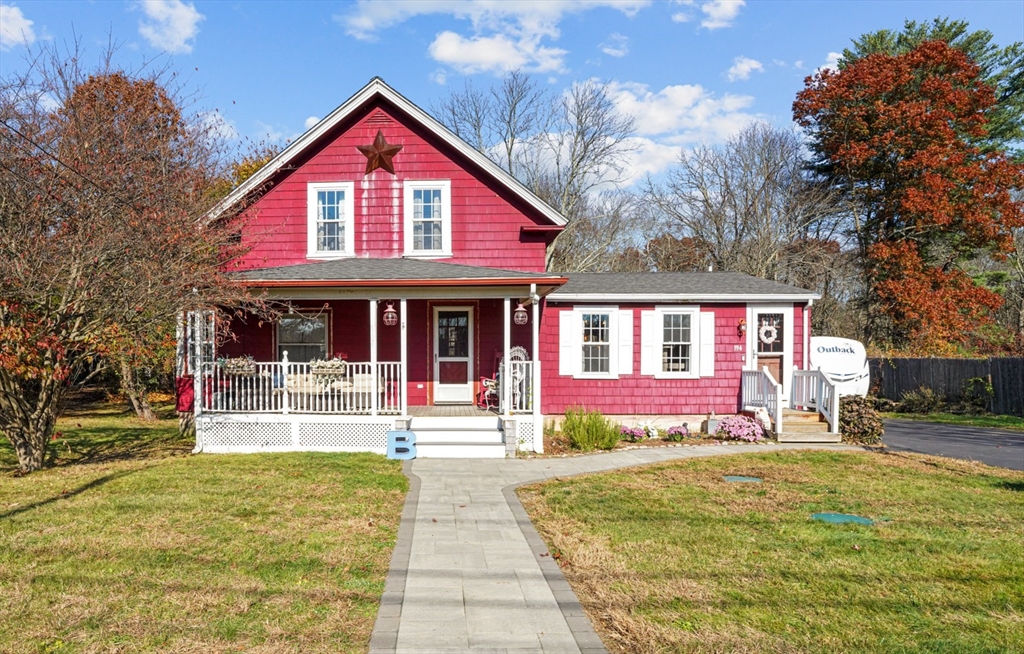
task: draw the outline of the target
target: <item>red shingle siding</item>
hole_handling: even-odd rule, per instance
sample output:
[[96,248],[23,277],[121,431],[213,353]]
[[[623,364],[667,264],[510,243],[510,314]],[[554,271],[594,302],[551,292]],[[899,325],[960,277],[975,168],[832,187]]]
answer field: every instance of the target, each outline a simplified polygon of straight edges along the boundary
[[[520,227],[541,223],[528,217],[533,213],[507,191],[433,135],[408,121],[404,125],[398,111],[381,104],[358,115],[353,123],[264,194],[251,209],[252,221],[245,231],[246,242],[253,244],[250,252],[236,263],[240,270],[307,263],[307,184],[311,182],[354,182],[354,247],[356,256],[386,258],[403,256],[403,182],[410,180],[451,180],[453,256],[445,262],[532,271],[544,271],[544,242],[520,237]],[[364,176],[366,157],[355,147],[372,143],[379,128],[389,143],[403,146],[394,158],[395,176],[381,169]]]
[[701,306],[701,312],[715,312],[715,376],[696,379],[658,379],[640,374],[640,311],[654,309],[654,305],[622,304],[619,309],[633,309],[633,369],[631,374],[620,374],[619,379],[603,380],[578,379],[558,374],[559,340],[559,312],[573,308],[565,305],[548,305],[541,326],[542,383],[543,387],[542,408],[545,414],[561,414],[570,406],[584,406],[609,414],[661,415],[678,414],[704,414],[712,410],[722,414],[736,413],[739,406],[742,370],[744,365],[745,341],[737,335],[736,324],[747,315],[744,304],[718,304]]

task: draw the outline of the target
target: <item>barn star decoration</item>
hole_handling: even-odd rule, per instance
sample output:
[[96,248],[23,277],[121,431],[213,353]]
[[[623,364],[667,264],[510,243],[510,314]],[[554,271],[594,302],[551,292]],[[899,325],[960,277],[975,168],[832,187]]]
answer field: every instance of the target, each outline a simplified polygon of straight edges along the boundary
[[404,146],[388,144],[381,130],[378,130],[377,134],[372,144],[367,146],[356,146],[367,158],[367,162],[364,175],[367,175],[379,168],[382,168],[393,175],[395,175],[392,159]]

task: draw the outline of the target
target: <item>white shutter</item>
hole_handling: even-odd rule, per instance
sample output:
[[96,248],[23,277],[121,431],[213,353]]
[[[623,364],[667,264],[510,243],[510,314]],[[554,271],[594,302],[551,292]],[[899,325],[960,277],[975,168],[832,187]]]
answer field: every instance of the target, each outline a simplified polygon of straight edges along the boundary
[[559,314],[559,375],[566,376],[570,376],[574,374],[575,367],[574,362],[576,357],[573,348],[573,333],[574,324],[573,320],[575,313],[571,310],[561,310]]
[[619,310],[618,337],[619,345],[616,375],[633,375],[633,310]]
[[712,312],[700,312],[700,326],[699,337],[700,341],[699,350],[699,375],[702,377],[709,377],[714,376],[715,364],[715,314]]
[[640,371],[642,375],[655,375],[659,369],[657,354],[660,349],[659,331],[655,322],[655,311],[641,311],[641,362]]

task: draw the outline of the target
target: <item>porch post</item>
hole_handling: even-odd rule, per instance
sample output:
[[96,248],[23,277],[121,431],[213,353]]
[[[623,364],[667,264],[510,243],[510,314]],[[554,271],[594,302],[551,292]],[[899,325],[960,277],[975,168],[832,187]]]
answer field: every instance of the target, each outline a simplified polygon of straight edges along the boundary
[[505,415],[509,415],[510,411],[511,394],[510,363],[511,335],[510,321],[511,319],[511,298],[506,297],[504,301],[503,340],[503,366],[501,383],[502,397],[501,402]]
[[407,391],[408,386],[407,359],[407,300],[403,297],[400,301],[400,383],[399,391],[400,393],[400,409],[403,416],[408,414]]
[[535,451],[543,453],[543,425],[540,418],[542,414],[541,407],[541,377],[539,351],[539,302],[540,298],[537,292],[536,284],[531,284],[530,294],[532,315],[532,346],[531,353],[532,363],[531,367],[532,373],[531,387],[532,393],[531,403],[533,424],[533,446]]
[[377,335],[377,299],[374,298],[369,300],[370,317],[370,363],[371,383],[370,387],[371,399],[371,415],[377,416],[378,411],[379,398],[377,390],[378,380],[377,361],[378,338]]
[[[200,312],[194,311],[189,313],[188,320],[190,324],[188,330],[189,345],[192,352],[190,370],[194,377],[194,393],[193,412],[194,418],[198,418],[202,413],[203,405],[202,352],[202,339],[199,332],[200,318]],[[197,448],[199,445],[199,431],[197,425]]]

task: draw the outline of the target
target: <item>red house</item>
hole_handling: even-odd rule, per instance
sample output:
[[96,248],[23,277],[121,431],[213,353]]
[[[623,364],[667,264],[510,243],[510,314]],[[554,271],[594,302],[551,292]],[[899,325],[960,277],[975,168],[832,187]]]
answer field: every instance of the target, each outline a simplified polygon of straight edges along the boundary
[[249,199],[248,253],[234,264],[244,281],[291,308],[275,325],[240,318],[231,326],[236,339],[216,346],[207,316],[189,315],[179,346],[183,378],[191,380],[181,408],[195,410],[198,449],[211,452],[305,450],[387,452],[389,432],[412,432],[417,456],[504,456],[518,449],[543,451],[543,424],[574,405],[597,409],[629,426],[645,420],[666,425],[698,422],[708,414],[729,415],[749,407],[766,407],[781,432],[784,406],[817,407],[835,429],[836,406],[822,375],[808,370],[809,309],[817,295],[804,289],[732,273],[559,274],[545,271],[545,250],[567,221],[508,174],[377,77],[236,189],[220,207]]

